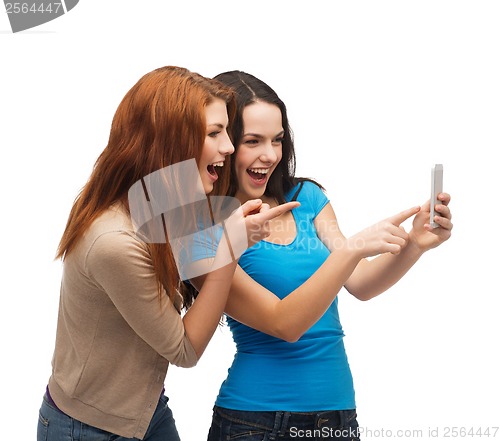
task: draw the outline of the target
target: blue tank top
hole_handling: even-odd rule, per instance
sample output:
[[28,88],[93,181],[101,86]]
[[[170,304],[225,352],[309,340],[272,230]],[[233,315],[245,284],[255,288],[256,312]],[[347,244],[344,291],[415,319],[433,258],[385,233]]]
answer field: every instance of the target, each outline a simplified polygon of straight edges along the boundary
[[[355,409],[355,401],[352,377],[343,343],[343,332],[339,318],[336,298],[324,315],[296,343],[290,343],[255,330],[229,317],[227,319],[237,350],[226,380],[222,384],[216,402],[218,406],[236,410],[259,411],[306,411]],[[262,240],[244,253],[239,262],[240,266],[254,279],[282,299],[302,284],[320,267],[330,253],[318,237],[313,223],[316,216],[329,201],[320,188],[311,182],[305,182],[297,198],[301,205],[292,211],[296,225],[297,235],[290,245],[278,245]],[[285,197],[290,201],[296,191],[296,186]]]

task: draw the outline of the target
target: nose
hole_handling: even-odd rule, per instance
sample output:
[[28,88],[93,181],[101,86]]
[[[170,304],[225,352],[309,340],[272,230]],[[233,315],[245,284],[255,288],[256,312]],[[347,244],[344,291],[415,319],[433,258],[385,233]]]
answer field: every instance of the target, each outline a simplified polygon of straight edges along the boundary
[[235,150],[235,149],[231,141],[226,131],[219,145],[219,153],[225,156],[228,155],[232,154]]
[[268,163],[274,163],[277,161],[278,157],[276,152],[271,142],[267,142],[263,147],[264,149],[260,156],[260,160],[263,162]]

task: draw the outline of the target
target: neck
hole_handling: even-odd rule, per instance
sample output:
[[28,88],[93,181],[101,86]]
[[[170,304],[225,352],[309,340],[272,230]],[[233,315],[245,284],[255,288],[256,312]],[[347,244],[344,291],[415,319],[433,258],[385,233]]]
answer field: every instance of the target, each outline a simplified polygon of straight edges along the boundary
[[[264,194],[257,199],[261,199],[263,203],[267,203],[268,204],[272,207],[277,206],[278,204],[275,198],[268,196]],[[250,198],[237,192],[235,196],[240,202],[242,204],[243,204],[249,200],[250,200]]]
[[263,203],[265,203],[269,204],[270,207],[274,207],[278,205],[278,204],[275,198],[268,196],[264,195],[261,197],[261,201],[262,199]]

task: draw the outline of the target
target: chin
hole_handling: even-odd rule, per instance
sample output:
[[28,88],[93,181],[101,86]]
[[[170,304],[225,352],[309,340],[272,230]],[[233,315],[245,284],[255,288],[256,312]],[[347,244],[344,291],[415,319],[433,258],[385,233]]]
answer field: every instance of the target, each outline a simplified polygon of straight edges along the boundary
[[260,199],[264,196],[265,190],[263,191],[254,191],[247,192],[248,199]]

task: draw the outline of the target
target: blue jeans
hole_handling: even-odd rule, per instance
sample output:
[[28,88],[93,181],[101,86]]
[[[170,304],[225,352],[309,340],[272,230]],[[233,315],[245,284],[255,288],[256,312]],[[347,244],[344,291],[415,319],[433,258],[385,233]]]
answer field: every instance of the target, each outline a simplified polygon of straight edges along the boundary
[[295,441],[299,440],[306,441],[328,441],[333,440],[340,441],[359,441],[359,428],[356,418],[356,410],[348,410],[317,412],[260,412],[238,411],[226,409],[215,406],[211,426],[208,437],[208,441],[225,441],[229,440],[242,441]]
[[[137,440],[137,438],[125,438],[97,428],[83,423],[73,418],[68,416],[52,406],[44,396],[40,411],[37,432],[37,441],[128,441]],[[162,394],[143,441],[180,441],[180,440],[171,411],[167,404],[168,398]]]

